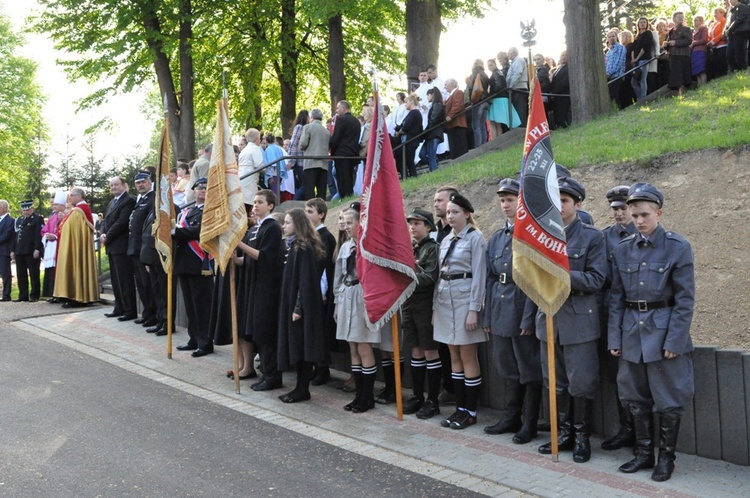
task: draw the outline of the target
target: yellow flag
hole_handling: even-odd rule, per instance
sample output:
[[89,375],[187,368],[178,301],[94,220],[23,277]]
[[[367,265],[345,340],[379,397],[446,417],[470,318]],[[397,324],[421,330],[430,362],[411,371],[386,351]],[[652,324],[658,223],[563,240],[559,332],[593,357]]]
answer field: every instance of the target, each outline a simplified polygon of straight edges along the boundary
[[155,187],[155,205],[156,215],[152,230],[155,240],[155,247],[160,256],[165,273],[170,273],[172,266],[172,242],[171,231],[175,221],[175,211],[169,179],[170,165],[169,124],[168,118],[165,118],[161,139],[159,160],[157,170],[158,177]]

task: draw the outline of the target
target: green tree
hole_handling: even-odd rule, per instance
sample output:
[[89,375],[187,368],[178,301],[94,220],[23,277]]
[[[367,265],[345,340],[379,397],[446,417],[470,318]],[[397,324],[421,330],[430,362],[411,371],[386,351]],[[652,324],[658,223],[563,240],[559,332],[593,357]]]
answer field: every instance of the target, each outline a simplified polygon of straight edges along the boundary
[[13,31],[10,21],[0,12],[0,58],[3,62],[0,66],[0,141],[4,148],[3,166],[0,170],[0,197],[9,201],[14,212],[18,210],[18,202],[28,197],[48,203],[46,192],[41,194],[45,186],[32,176],[40,174],[40,153],[47,139],[47,126],[42,120],[42,106],[44,102],[41,90],[35,79],[37,69],[34,62],[18,54],[18,49],[23,45],[23,38]]

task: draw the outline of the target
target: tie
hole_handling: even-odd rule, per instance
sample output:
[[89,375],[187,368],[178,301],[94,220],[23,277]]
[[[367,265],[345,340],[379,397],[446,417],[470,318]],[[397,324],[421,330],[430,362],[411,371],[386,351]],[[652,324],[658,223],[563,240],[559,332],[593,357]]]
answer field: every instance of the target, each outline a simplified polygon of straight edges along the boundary
[[451,255],[459,239],[456,235],[451,241],[448,249],[445,256],[442,261],[441,266],[445,266],[447,261]]
[[348,257],[347,256],[346,267],[347,275],[352,276],[356,276],[356,247],[353,247],[352,251]]

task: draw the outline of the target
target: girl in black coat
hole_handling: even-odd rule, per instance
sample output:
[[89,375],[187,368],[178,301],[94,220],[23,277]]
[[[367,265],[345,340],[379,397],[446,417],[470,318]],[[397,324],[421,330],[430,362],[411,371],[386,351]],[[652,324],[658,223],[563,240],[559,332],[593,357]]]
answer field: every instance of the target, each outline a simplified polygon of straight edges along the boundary
[[[413,94],[406,97],[406,103],[408,112],[402,124],[396,127],[397,133],[402,139],[402,143],[407,141],[422,133],[422,116],[418,104],[417,97]],[[419,141],[415,140],[405,145],[405,163],[407,176],[416,176],[415,156]],[[396,160],[400,170],[402,169],[401,164],[404,151],[396,151]]]
[[320,283],[323,268],[322,263],[325,256],[325,249],[319,236],[303,209],[295,208],[286,213],[283,227],[288,249],[282,279],[282,297],[279,310],[279,330],[278,341],[279,363],[281,371],[296,365],[297,373],[297,383],[294,390],[278,397],[285,403],[292,403],[309,400],[310,396],[309,386],[314,364],[324,362],[326,357],[326,344],[325,329],[321,326],[325,319]]
[[431,105],[428,115],[427,129],[436,128],[426,134],[424,144],[420,151],[420,159],[427,162],[429,166],[429,170],[433,171],[437,169],[437,159],[436,154],[439,143],[443,142],[445,117],[445,108],[442,101],[442,92],[435,87],[427,90],[427,98]]

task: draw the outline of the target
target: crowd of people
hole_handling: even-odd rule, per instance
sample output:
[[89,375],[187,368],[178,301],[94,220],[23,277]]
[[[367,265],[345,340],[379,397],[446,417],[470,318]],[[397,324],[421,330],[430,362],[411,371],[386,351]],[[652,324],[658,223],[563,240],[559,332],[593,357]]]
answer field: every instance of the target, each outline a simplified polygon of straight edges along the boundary
[[[634,446],[634,458],[619,467],[623,473],[653,468],[652,479],[663,482],[672,476],[681,412],[694,396],[690,332],[694,298],[693,254],[687,239],[661,227],[663,193],[648,183],[614,186],[606,195],[615,223],[601,232],[582,208],[587,189],[560,166],[558,178],[572,292],[554,318],[554,337],[559,451],[572,451],[574,462],[589,461],[593,403],[601,374],[614,383],[619,394],[620,431],[601,445],[604,450]],[[232,258],[238,281],[236,297],[229,294],[229,277],[215,273],[212,257],[198,245],[208,180],[201,176],[190,186],[195,204],[182,210],[172,231],[174,266],[187,313],[188,340],[176,348],[198,358],[214,353],[214,345],[231,344],[230,299],[237,300],[240,371],[227,370],[227,378],[251,379],[254,392],[282,389],[282,371],[296,371],[295,387],[278,397],[284,404],[311,400],[312,388],[330,382],[331,352],[348,352],[354,398],[342,408],[358,414],[395,401],[394,349],[389,324],[376,331],[365,324],[364,299],[357,272],[358,201],[340,213],[335,236],[325,226],[328,204],[318,196],[282,215],[274,213],[279,199],[271,189],[256,189],[247,211],[250,227]],[[480,344],[490,341],[492,364],[505,383],[504,414],[500,420],[483,428],[488,435],[513,433],[512,442],[525,445],[537,437],[543,386],[549,386],[546,317],[514,283],[512,244],[520,181],[506,177],[497,188],[498,201],[507,223],[487,240],[475,223],[472,202],[450,185],[437,189],[432,210],[418,208],[403,217],[413,241],[417,288],[401,308],[402,350],[409,353],[413,393],[404,403],[404,412],[425,420],[439,416],[440,425],[459,431],[477,423],[483,373],[477,356]],[[56,214],[44,222],[27,202],[18,221],[9,217],[6,202],[0,200],[0,254],[9,268],[11,258],[32,278],[30,292],[19,272],[19,300],[35,301],[51,287],[51,301],[77,307],[96,300],[96,269],[93,265],[93,222],[79,188],[52,198]],[[103,216],[100,239],[109,259],[116,307],[105,316],[138,323],[157,336],[167,335],[166,276],[154,246],[154,214],[153,171],[139,171],[133,178],[138,197],[130,195],[128,183],[118,176],[109,181],[113,198]],[[40,291],[37,268],[54,252],[63,275],[45,270],[45,286]],[[376,394],[374,387],[379,360],[386,387]],[[552,452],[550,441],[537,449],[543,454]],[[441,414],[441,407],[456,404],[451,414]],[[653,428],[652,412],[659,413],[659,428]],[[260,358],[260,374],[254,366],[256,353]],[[57,250],[48,250],[47,242],[57,242]]]

